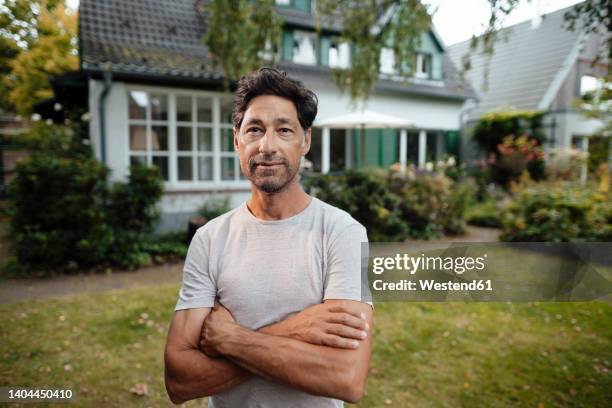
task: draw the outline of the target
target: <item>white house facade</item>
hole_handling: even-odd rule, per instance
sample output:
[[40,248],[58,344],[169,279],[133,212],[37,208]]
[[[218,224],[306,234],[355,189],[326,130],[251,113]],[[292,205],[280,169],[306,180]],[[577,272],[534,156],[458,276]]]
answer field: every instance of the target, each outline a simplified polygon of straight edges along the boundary
[[[80,4],[80,35],[81,69],[88,77],[88,103],[91,114],[90,137],[95,154],[112,170],[111,181],[122,181],[129,177],[129,165],[137,163],[156,164],[165,182],[165,191],[161,203],[162,229],[182,229],[187,219],[212,195],[229,195],[234,206],[247,199],[250,193],[250,184],[242,175],[232,141],[232,94],[223,90],[221,73],[212,67],[201,39],[206,28],[196,12],[207,2],[188,0],[146,0],[135,2],[124,0],[82,0]],[[416,76],[407,82],[395,79],[385,55],[381,55],[381,76],[372,95],[363,108],[404,118],[413,125],[407,129],[368,129],[362,140],[353,129],[334,129],[330,131],[314,128],[312,148],[307,158],[312,164],[312,173],[335,172],[354,167],[387,166],[398,161],[420,165],[448,154],[456,154],[459,144],[460,114],[465,101],[475,95],[469,86],[459,82],[456,70],[433,29],[423,37],[423,51],[417,59]],[[318,121],[354,111],[347,95],[343,96],[332,80],[330,68],[349,64],[349,47],[338,43],[332,27],[328,27],[326,35],[316,37],[309,1],[279,3],[277,10],[285,22],[279,68],[315,92],[319,101]],[[365,150],[365,157],[355,154]]]

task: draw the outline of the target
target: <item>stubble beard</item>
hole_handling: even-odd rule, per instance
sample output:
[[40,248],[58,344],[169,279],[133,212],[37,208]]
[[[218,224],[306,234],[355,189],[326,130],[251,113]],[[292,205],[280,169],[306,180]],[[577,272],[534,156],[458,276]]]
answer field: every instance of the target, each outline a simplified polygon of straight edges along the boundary
[[[263,159],[254,157],[248,161],[249,174],[246,176],[253,184],[258,189],[265,193],[272,194],[277,193],[285,189],[295,178],[298,170],[291,166],[288,160],[281,158],[270,158],[264,157]],[[257,159],[264,161],[282,162],[282,166],[278,166],[274,168],[268,168],[257,166]]]

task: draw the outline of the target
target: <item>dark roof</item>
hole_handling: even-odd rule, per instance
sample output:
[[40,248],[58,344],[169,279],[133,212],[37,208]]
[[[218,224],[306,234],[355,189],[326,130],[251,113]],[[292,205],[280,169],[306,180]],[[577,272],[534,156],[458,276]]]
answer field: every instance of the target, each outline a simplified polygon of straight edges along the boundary
[[[164,82],[177,84],[186,83],[196,85],[219,86],[222,79],[221,70],[214,69],[202,39],[205,28],[200,12],[206,5],[206,0],[80,0],[79,23],[81,69],[94,74],[110,69],[116,77],[131,80]],[[396,81],[379,80],[376,89],[403,92],[455,99],[465,99],[476,95],[469,86],[465,87],[459,81],[456,69],[449,58],[444,58],[444,86],[411,83],[406,85]],[[311,15],[300,11],[278,8],[278,12],[288,25],[314,28],[315,22]],[[327,67],[313,67],[283,62],[278,64],[292,76],[305,71],[330,75]],[[326,31],[336,31],[340,28],[329,21],[322,24]]]
[[[569,31],[564,26],[564,13],[575,6],[571,6],[542,16],[541,20],[527,20],[499,31],[499,39],[494,45],[494,54],[489,58],[480,47],[475,51],[470,51],[470,41],[465,41],[448,47],[449,55],[456,64],[460,64],[463,56],[470,52],[471,67],[466,73],[466,78],[471,82],[479,96],[480,105],[469,114],[474,118],[492,110],[509,108],[533,110],[548,107],[545,99],[549,96],[547,91],[554,85],[555,78],[564,72],[574,64],[584,37],[581,30]],[[485,72],[488,68],[489,73],[487,82],[485,82]]]

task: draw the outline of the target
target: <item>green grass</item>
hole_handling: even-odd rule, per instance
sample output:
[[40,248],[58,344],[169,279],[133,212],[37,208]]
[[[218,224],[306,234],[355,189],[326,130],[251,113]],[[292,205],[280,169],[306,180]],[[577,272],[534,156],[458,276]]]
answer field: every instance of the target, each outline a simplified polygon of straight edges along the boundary
[[[375,313],[374,348],[366,396],[359,405],[363,407],[394,406],[456,407],[565,406],[587,407],[608,406],[612,403],[612,307],[605,302],[588,303],[538,303],[512,304],[470,303],[377,303]],[[79,396],[78,406],[154,407],[171,405],[166,396],[163,381],[163,349],[167,328],[176,299],[178,287],[174,284],[140,289],[0,306],[0,386],[46,386],[70,388]],[[148,385],[148,396],[137,396],[129,390],[140,382]],[[204,399],[186,406],[207,406]]]

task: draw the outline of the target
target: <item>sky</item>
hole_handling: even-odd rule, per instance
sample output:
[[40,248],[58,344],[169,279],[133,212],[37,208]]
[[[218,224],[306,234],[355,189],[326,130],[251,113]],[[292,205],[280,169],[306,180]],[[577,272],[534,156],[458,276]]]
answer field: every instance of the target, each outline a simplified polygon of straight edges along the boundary
[[[472,35],[480,35],[486,27],[490,14],[488,0],[423,0],[431,9],[435,11],[433,19],[435,27],[446,45],[450,45],[470,39]],[[545,14],[577,3],[582,0],[526,0],[505,19],[503,26],[511,25],[534,18],[541,14]],[[67,0],[68,5],[74,8],[78,7],[79,0]]]

